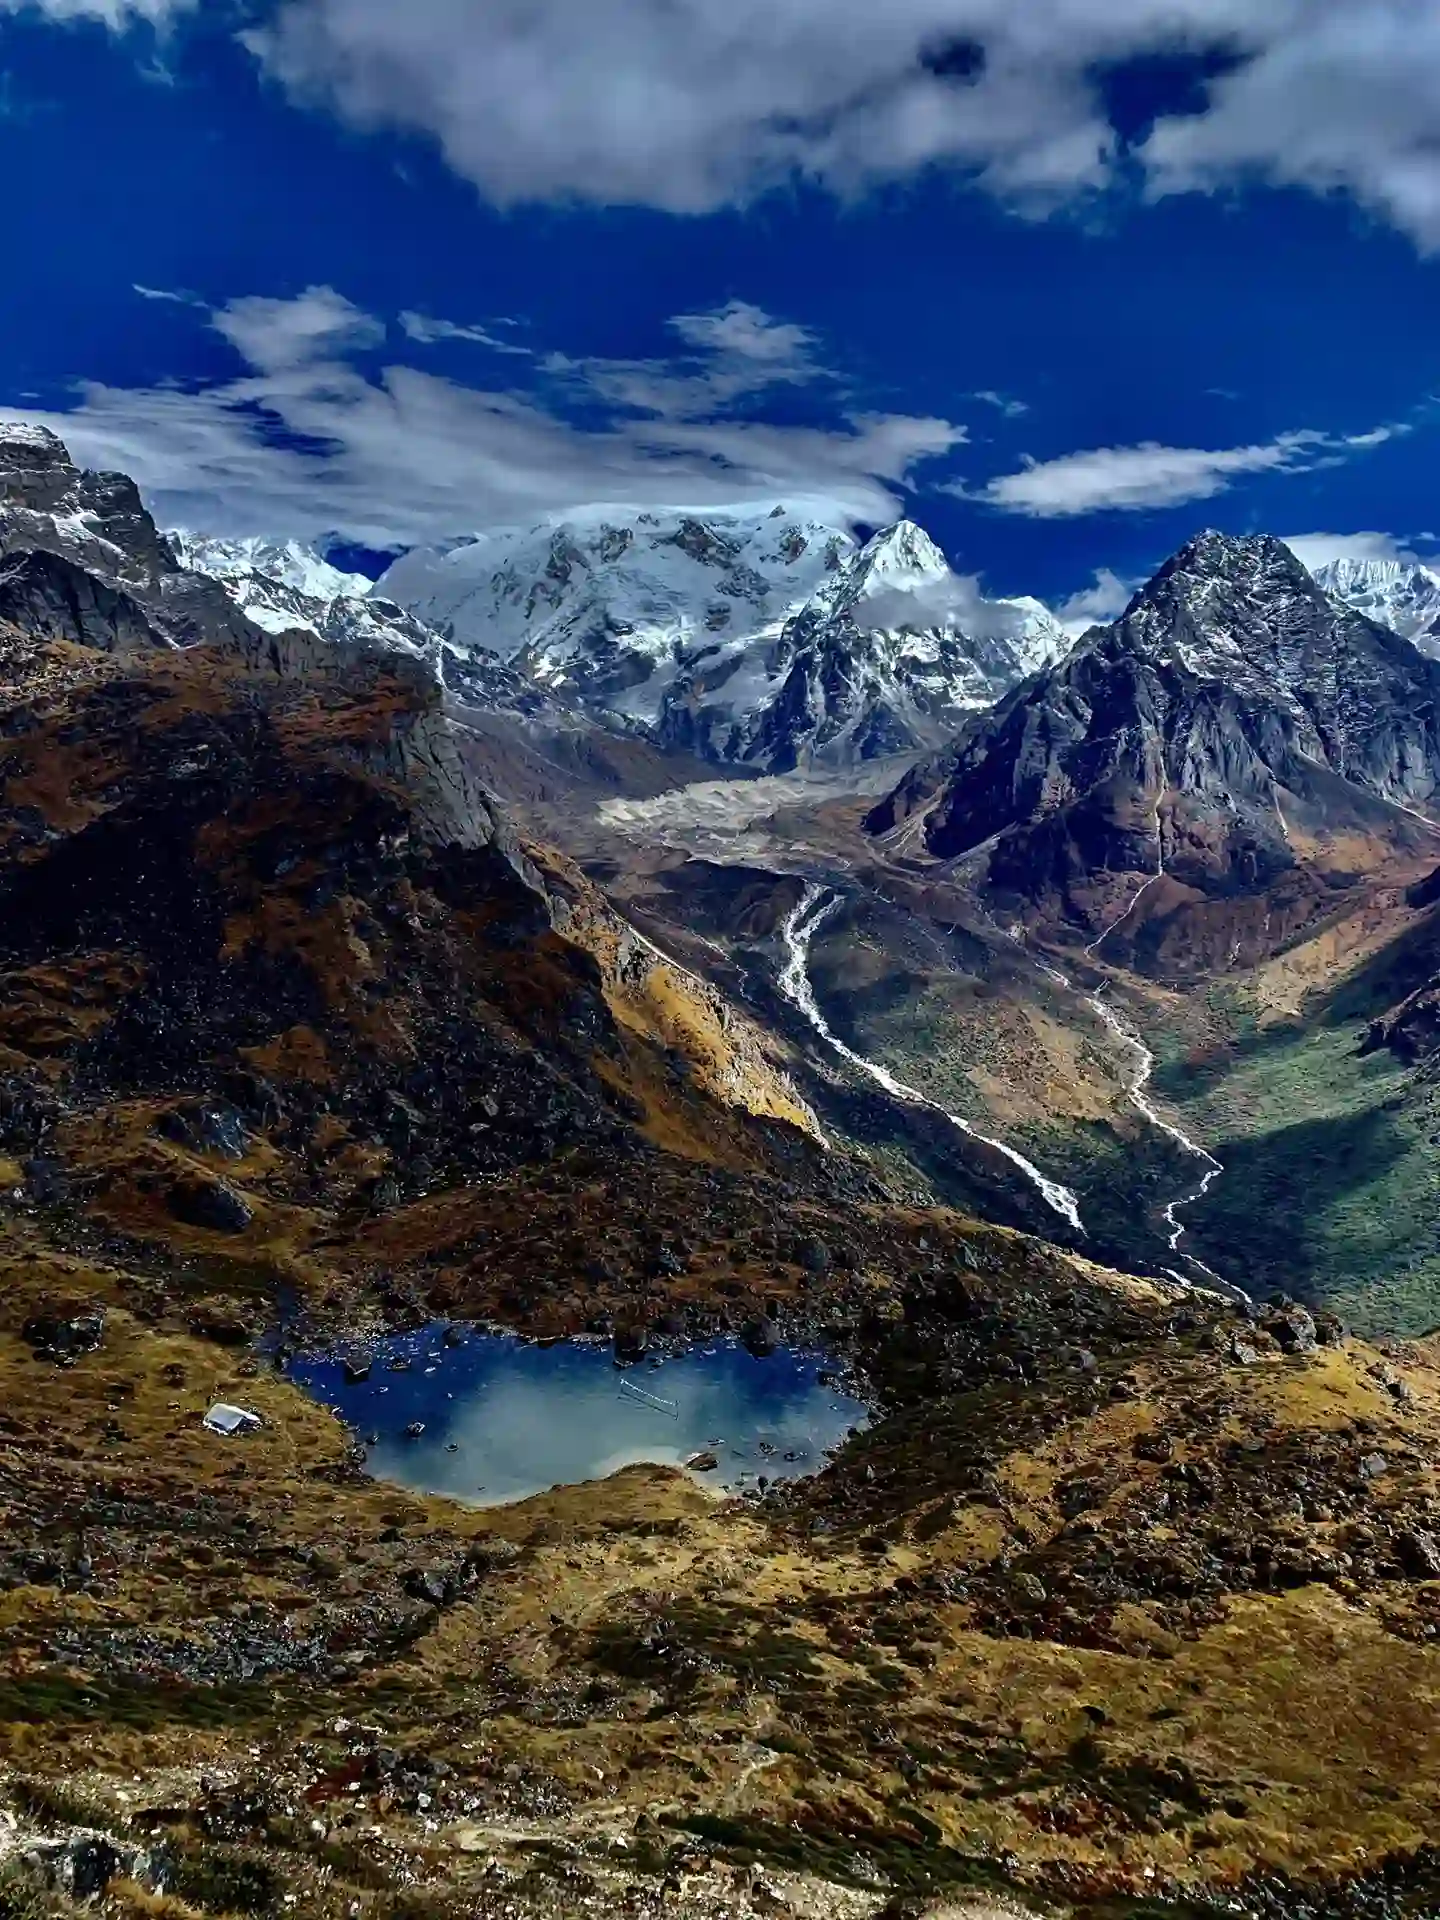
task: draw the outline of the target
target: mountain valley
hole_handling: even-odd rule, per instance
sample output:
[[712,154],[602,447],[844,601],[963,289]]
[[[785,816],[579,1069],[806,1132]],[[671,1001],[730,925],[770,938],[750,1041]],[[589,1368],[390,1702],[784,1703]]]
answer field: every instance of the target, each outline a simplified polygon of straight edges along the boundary
[[[299,545],[161,534],[130,481],[80,471],[51,434],[0,430],[0,1914],[411,1920],[595,1913],[966,1920],[1422,1920],[1440,1901],[1440,1342],[1440,1017],[1440,664],[1318,583],[1278,541],[1199,535],[1107,626],[1070,641],[1038,603],[984,601],[910,522],[866,537],[802,514],[593,516],[399,559],[375,591]],[[678,1355],[805,1353],[870,1416],[815,1470],[722,1496],[704,1453],[494,1505],[417,1491],[374,1470],[410,1427],[368,1436],[303,1388],[316,1353],[381,1393],[403,1334],[435,1395],[476,1328],[592,1348],[659,1410]]]

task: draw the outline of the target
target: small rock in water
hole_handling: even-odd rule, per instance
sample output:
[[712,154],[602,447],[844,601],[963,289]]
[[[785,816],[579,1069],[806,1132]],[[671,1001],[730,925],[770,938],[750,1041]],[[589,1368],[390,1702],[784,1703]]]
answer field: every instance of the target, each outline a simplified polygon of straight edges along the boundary
[[710,1472],[718,1469],[719,1463],[717,1455],[710,1451],[702,1451],[692,1456],[683,1463],[689,1470],[697,1472]]
[[741,1335],[742,1345],[756,1358],[772,1356],[779,1346],[779,1335],[774,1323],[766,1316],[758,1316],[746,1323]]
[[410,1423],[405,1427],[404,1432],[405,1437],[413,1439],[421,1437],[426,1430],[425,1423],[417,1420]]

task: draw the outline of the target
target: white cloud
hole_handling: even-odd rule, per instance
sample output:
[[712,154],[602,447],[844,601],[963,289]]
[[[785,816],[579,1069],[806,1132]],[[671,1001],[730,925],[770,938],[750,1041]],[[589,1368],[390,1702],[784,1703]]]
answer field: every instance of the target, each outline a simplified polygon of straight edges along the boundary
[[668,325],[693,351],[669,360],[572,359],[557,353],[543,361],[544,371],[558,380],[614,406],[678,421],[712,416],[737,401],[783,385],[802,385],[830,377],[811,355],[816,339],[807,329],[777,320],[754,305],[733,301],[716,312],[675,316]]
[[714,312],[675,316],[669,325],[689,345],[731,360],[753,363],[756,367],[794,371],[808,368],[815,337],[802,326],[778,321],[756,305],[735,299]]
[[1157,126],[1144,151],[1153,193],[1210,189],[1250,177],[1322,192],[1343,191],[1411,236],[1427,251],[1440,246],[1440,9],[1426,0],[1272,0],[1257,11],[1257,57],[1212,87],[1208,112],[1192,118],[1166,120]]
[[1025,465],[1019,471],[996,478],[978,492],[951,489],[1004,511],[1039,518],[1062,518],[1103,511],[1135,511],[1167,507],[1215,497],[1227,490],[1235,478],[1248,474],[1305,470],[1335,463],[1353,452],[1380,444],[1400,429],[1385,426],[1359,435],[1338,438],[1308,429],[1283,434],[1268,443],[1222,449],[1175,448],[1148,441],[1135,446],[1088,449]]
[[97,20],[118,32],[138,20],[162,23],[174,14],[188,12],[199,4],[199,0],[0,0],[0,13],[36,11],[59,23],[72,23],[85,20]]
[[250,365],[244,377],[200,391],[86,385],[70,413],[4,413],[50,426],[86,464],[132,473],[162,520],[225,533],[340,534],[380,548],[430,541],[593,503],[710,507],[783,498],[794,509],[811,500],[831,511],[871,523],[893,518],[915,467],[961,443],[965,430],[942,419],[854,415],[829,428],[792,428],[745,420],[659,415],[638,420],[618,414],[594,427],[577,427],[539,395],[467,387],[399,363],[367,375],[345,357],[381,345],[385,327],[330,288],[312,288],[293,301],[241,298],[211,317]]
[[532,350],[520,344],[502,339],[482,326],[461,324],[411,311],[404,311],[399,317],[401,328],[407,337],[424,346],[444,342],[461,342],[479,344],[495,352],[531,358]]
[[294,299],[248,297],[235,300],[214,315],[213,325],[254,368],[267,374],[304,366],[328,355],[382,345],[386,332],[385,325],[327,286],[313,286]]
[[325,101],[362,126],[398,125],[434,136],[452,166],[498,203],[570,198],[702,212],[799,178],[847,193],[936,164],[954,167],[1021,211],[1068,202],[1117,180],[1119,147],[1097,91],[1096,69],[1140,55],[1228,49],[1240,66],[1211,83],[1203,112],[1161,119],[1139,155],[1153,193],[1220,188],[1254,179],[1349,193],[1429,246],[1440,245],[1440,9],[1422,0],[1065,0],[757,0],[537,0],[485,7],[464,0],[286,0],[274,20],[247,40],[267,69],[300,98]]
[[[756,0],[529,0],[525,6],[481,6],[462,0],[289,0],[271,25],[248,38],[266,68],[301,98],[325,100],[362,125],[402,125],[434,135],[452,166],[497,202],[571,198],[702,211],[798,178],[818,179],[842,193],[943,160],[973,171],[1007,197],[1048,204],[1103,181],[1114,142],[1085,73],[1090,60],[1169,41],[1215,9],[1241,20],[1241,0],[998,0]],[[941,78],[927,54],[968,35],[984,41],[984,67],[966,84]]]
[[1028,412],[1029,408],[1027,403],[993,390],[979,390],[972,397],[976,400],[994,408],[1004,416],[1010,418],[1018,417]]
[[1070,635],[1077,636],[1093,625],[1112,621],[1121,614],[1143,581],[1140,577],[1124,579],[1109,567],[1095,569],[1090,586],[1079,590],[1054,607],[1055,617]]
[[1323,532],[1281,536],[1284,542],[1309,570],[1339,559],[1395,561],[1407,565],[1435,565],[1440,556],[1417,552],[1390,533],[1375,531],[1363,531],[1347,534],[1327,533]]
[[[265,68],[299,99],[324,102],[362,127],[399,126],[436,139],[451,166],[498,204],[569,199],[702,212],[801,180],[847,194],[936,165],[954,168],[1022,213],[1074,202],[1126,178],[1137,161],[1151,196],[1262,183],[1346,194],[1432,251],[1440,245],[1440,9],[1429,0],[1018,0],[618,0],[281,0],[268,22],[242,36]],[[1137,154],[1122,156],[1097,86],[1097,71],[1140,56],[1222,50],[1234,55],[1234,68],[1209,82],[1200,111],[1161,118]],[[198,0],[0,0],[0,13],[35,7],[56,21],[101,20],[114,29],[196,11]]]
[[1024,616],[1018,609],[985,598],[977,576],[952,575],[924,581],[911,588],[896,587],[870,595],[853,609],[855,622],[862,630],[926,629],[957,629],[974,638],[1018,637],[1024,626]]

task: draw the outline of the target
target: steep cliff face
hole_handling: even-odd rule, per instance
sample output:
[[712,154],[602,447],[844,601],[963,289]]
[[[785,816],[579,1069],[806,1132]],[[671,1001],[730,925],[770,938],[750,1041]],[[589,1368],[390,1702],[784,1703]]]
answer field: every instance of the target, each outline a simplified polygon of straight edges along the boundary
[[[141,618],[149,627],[148,644],[176,646],[218,642],[249,649],[259,645],[259,634],[217,582],[183,568],[144,506],[134,482],[122,474],[86,472],[75,466],[62,442],[48,430],[0,422],[0,554],[14,563],[32,555],[26,571],[37,610],[49,606],[50,629],[63,608],[72,622],[85,617],[84,637],[105,645],[110,623],[119,618],[133,643]],[[87,589],[78,577],[82,574],[95,584]]]
[[269,593],[247,597],[229,582],[189,564],[190,551],[161,533],[128,476],[80,470],[58,438],[47,430],[0,422],[0,614],[29,632],[106,650],[218,646],[257,667],[284,674],[345,670],[356,663],[388,656],[392,671],[418,687],[439,684],[435,638],[397,609],[345,599],[321,602],[278,581]]
[[1183,915],[1196,962],[1214,963],[1220,944],[1290,937],[1312,915],[1318,898],[1389,854],[1419,860],[1435,836],[1424,815],[1440,790],[1440,671],[1406,640],[1325,594],[1280,541],[1205,534],[1178,553],[1111,627],[1093,629],[1070,656],[969,727],[949,754],[916,772],[869,817],[872,832],[889,833],[920,813],[924,845],[934,857],[963,860],[982,888],[1022,913],[1127,947],[1165,942],[1165,924]]

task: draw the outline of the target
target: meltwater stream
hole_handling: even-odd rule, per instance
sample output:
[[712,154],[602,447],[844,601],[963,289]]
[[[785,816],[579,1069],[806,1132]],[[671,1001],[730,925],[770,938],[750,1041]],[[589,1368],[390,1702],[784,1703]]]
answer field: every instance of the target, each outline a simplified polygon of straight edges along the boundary
[[1085,1232],[1074,1192],[1047,1177],[1033,1163],[1011,1147],[979,1132],[969,1121],[950,1112],[899,1079],[886,1068],[851,1049],[833,1032],[815,997],[808,970],[810,944],[820,927],[844,902],[841,892],[808,883],[800,903],[788,916],[781,929],[788,957],[779,978],[780,989],[833,1051],[876,1082],[897,1101],[937,1113],[966,1136],[999,1152],[1035,1185],[1048,1205],[1081,1234]]
[[1147,1091],[1154,1069],[1155,1057],[1136,1032],[1100,993],[1089,998],[1091,1006],[1108,1028],[1133,1054],[1137,1062],[1137,1072],[1128,1089],[1129,1100],[1148,1122],[1204,1165],[1204,1171],[1199,1187],[1167,1203],[1162,1216],[1170,1232],[1168,1243],[1171,1252],[1177,1251],[1188,1228],[1177,1218],[1179,1210],[1201,1201],[1224,1171],[1223,1164],[1174,1123],[1164,1118],[1151,1101]]

